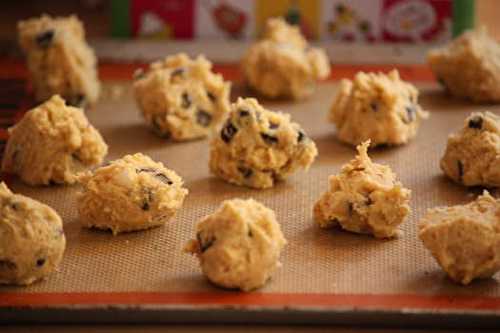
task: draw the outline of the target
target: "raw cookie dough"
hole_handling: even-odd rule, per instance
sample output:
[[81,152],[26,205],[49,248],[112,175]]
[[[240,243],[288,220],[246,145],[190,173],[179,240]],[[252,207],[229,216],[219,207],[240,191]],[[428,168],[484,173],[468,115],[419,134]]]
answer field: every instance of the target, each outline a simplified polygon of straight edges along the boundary
[[371,140],[373,146],[382,145],[398,145],[406,143],[415,136],[422,120],[428,117],[428,113],[421,108],[418,103],[418,90],[412,85],[400,79],[398,71],[394,70],[387,74],[380,73],[370,73],[358,72],[353,81],[345,79],[341,81],[339,90],[337,93],[330,111],[329,120],[337,126],[337,136],[340,140],[353,145],[357,145],[367,140]]
[[420,222],[419,227],[419,236],[425,246],[432,254],[439,264],[452,280],[466,285],[476,278],[489,278],[500,269],[500,199],[495,199],[485,190],[483,195],[479,196],[476,200],[468,204],[449,207],[441,207],[430,209]]
[[59,94],[73,106],[82,106],[95,103],[98,97],[100,89],[97,72],[95,54],[85,41],[85,32],[81,21],[75,16],[53,18],[47,15],[19,22],[18,26],[19,42],[27,57],[27,64],[32,80],[33,87],[36,99],[40,102],[47,100],[55,94]]
[[221,75],[212,72],[212,64],[202,56],[192,59],[181,53],[150,64],[149,70],[145,72],[140,70],[135,74],[134,92],[137,103],[146,121],[158,135],[171,138],[177,141],[187,140],[205,137],[215,130],[228,112],[230,106],[229,101],[230,83],[225,81]]
[[2,181],[0,185],[0,284],[8,284],[27,285],[47,276],[57,268],[62,259],[66,244],[61,217],[50,207],[37,201],[19,194],[13,194]]
[[140,153],[128,155],[94,171],[81,175],[79,179],[85,188],[78,198],[78,207],[81,223],[85,227],[110,230],[116,235],[117,233],[146,229],[162,225],[172,218],[181,206],[189,190],[182,187],[184,181],[173,171],[168,169],[160,162],[155,162],[150,158]]
[[395,236],[400,232],[398,227],[410,212],[409,202],[411,191],[402,186],[389,166],[373,163],[367,153],[369,141],[357,146],[358,156],[349,163],[343,166],[340,174],[331,176],[329,180],[330,186],[329,190],[322,195],[314,207],[314,218],[321,228],[330,228],[338,226],[353,233],[372,234],[378,238],[387,238]]
[[215,213],[204,218],[196,227],[196,239],[190,240],[186,246],[185,250],[197,255],[203,272],[212,283],[225,288],[238,288],[244,291],[249,291],[263,286],[269,279],[277,267],[281,266],[279,259],[280,254],[286,242],[273,211],[253,199],[244,200],[234,199],[223,202],[220,208]]
[[77,108],[66,105],[64,100],[56,95],[44,103],[26,113],[19,123],[9,129],[9,139],[6,146],[2,163],[2,171],[17,174],[25,182],[31,185],[36,185],[56,183],[74,183],[78,172],[83,171],[89,167],[99,165],[107,153],[108,148],[98,131],[89,123],[82,109]]
[[432,50],[428,54],[427,60],[438,81],[444,86],[447,91],[456,96],[468,98],[476,102],[500,102],[500,45],[492,38],[488,34],[486,30],[484,28],[466,32],[454,40],[448,46]]
[[282,18],[272,18],[267,21],[263,39],[250,47],[242,62],[242,71],[246,81],[250,87],[266,97],[275,98],[281,97],[299,99],[309,96],[314,92],[316,80],[327,78],[330,72],[329,60],[323,49],[309,47],[306,40],[301,34],[298,27],[289,25]]
[[260,106],[256,99],[250,98],[243,99],[239,98],[237,102],[232,105],[232,109],[226,122],[219,134],[213,138],[211,145],[209,166],[212,173],[231,183],[256,188],[268,188],[274,186],[276,181],[283,180],[289,175],[301,167],[307,170],[317,156],[317,150],[313,141],[307,137],[305,133],[297,123],[291,122],[289,115],[278,112],[269,111]]
[[500,186],[500,117],[490,112],[473,112],[465,121],[464,127],[457,133],[451,134],[448,139],[446,150],[441,160],[440,165],[443,171],[448,177],[457,182],[467,186],[477,186],[496,187]]

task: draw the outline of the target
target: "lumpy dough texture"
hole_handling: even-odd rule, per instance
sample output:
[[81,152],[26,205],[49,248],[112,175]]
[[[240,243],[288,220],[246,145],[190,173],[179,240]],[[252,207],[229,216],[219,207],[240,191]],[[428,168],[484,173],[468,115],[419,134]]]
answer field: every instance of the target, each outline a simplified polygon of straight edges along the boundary
[[147,72],[140,71],[135,74],[134,91],[136,100],[146,121],[158,135],[171,138],[178,141],[194,139],[208,136],[218,126],[229,110],[229,103],[230,83],[224,81],[221,75],[212,72],[212,64],[202,56],[192,59],[184,54],[179,54],[151,64]]
[[338,138],[343,141],[352,145],[357,145],[367,140],[371,140],[373,146],[380,145],[398,145],[406,143],[415,136],[422,120],[428,117],[428,113],[422,110],[418,103],[418,91],[414,86],[400,79],[398,71],[394,70],[387,74],[379,73],[367,73],[361,72],[357,73],[353,81],[345,79],[341,81],[339,90],[337,93],[330,111],[329,119],[336,125]]
[[160,162],[156,162],[142,154],[138,153],[134,155],[128,155],[96,170],[82,175],[79,179],[83,186],[83,190],[78,199],[78,209],[82,225],[91,228],[110,230],[115,234],[122,232],[141,230],[162,225],[172,218],[181,207],[188,190],[182,187],[184,181],[173,171],[168,169]]
[[66,242],[63,230],[62,220],[56,212],[48,206],[25,196],[12,193],[5,184],[1,182],[0,187],[0,284],[8,284],[27,285],[44,278],[56,269],[61,262],[65,248]]
[[197,255],[203,272],[212,283],[225,288],[238,288],[245,291],[249,291],[263,286],[269,279],[277,267],[281,265],[279,261],[280,254],[286,242],[273,211],[253,199],[244,200],[238,199],[232,199],[224,202],[215,213],[204,218],[196,227],[196,239],[189,241],[185,250]]
[[49,100],[26,113],[19,123],[9,129],[9,136],[2,163],[2,168],[4,172],[17,174],[25,182],[32,185],[44,185],[52,183],[74,183],[79,172],[100,164],[107,153],[108,148],[98,131],[89,123],[82,109],[67,106],[62,98],[56,95]]
[[490,112],[478,113],[480,112],[474,112],[465,121],[464,127],[457,133],[451,134],[448,139],[446,150],[441,160],[440,165],[445,174],[453,180],[467,186],[477,186],[496,187],[500,186],[500,117]]
[[212,172],[216,175],[231,183],[256,188],[268,188],[274,186],[276,181],[283,180],[289,175],[301,167],[307,169],[313,162],[317,154],[317,150],[313,141],[307,137],[305,133],[297,123],[291,122],[289,115],[277,112],[268,111],[258,104],[257,100],[250,98],[245,99],[239,98],[237,102],[232,105],[232,109],[226,122],[220,132],[211,142],[210,159],[209,165]]
[[411,191],[403,187],[401,183],[396,180],[396,176],[388,166],[373,163],[367,153],[369,141],[357,147],[359,155],[349,163],[343,166],[340,174],[331,176],[329,180],[330,185],[329,190],[322,195],[314,207],[314,218],[321,228],[330,228],[338,226],[353,233],[372,234],[378,238],[387,238],[395,236],[399,233],[399,226],[410,212],[409,201]]
[[500,102],[500,47],[498,43],[488,35],[486,29],[479,29],[466,32],[451,42],[448,46],[430,51],[427,58],[431,68],[438,80],[445,88],[449,92],[453,95],[460,97],[465,97],[477,102]]
[[82,24],[76,16],[62,17],[53,18],[46,15],[19,22],[18,27],[20,45],[26,54],[28,68],[32,78],[32,82],[36,99],[41,102],[45,101],[55,94],[59,94],[73,106],[82,106],[95,103],[99,95],[100,85],[97,74],[95,54],[85,41],[85,32]]
[[419,226],[419,236],[425,246],[432,254],[439,264],[452,280],[465,285],[469,284],[473,279],[490,277],[500,269],[500,199],[495,199],[486,191],[474,201],[468,204],[449,207],[440,207],[429,210],[421,220]]
[[273,18],[267,21],[263,39],[250,47],[242,62],[242,71],[249,86],[266,97],[275,98],[281,97],[299,99],[312,95],[317,80],[326,78],[330,72],[329,60],[325,52],[318,48],[313,48],[308,46],[298,27],[288,25],[283,19]]

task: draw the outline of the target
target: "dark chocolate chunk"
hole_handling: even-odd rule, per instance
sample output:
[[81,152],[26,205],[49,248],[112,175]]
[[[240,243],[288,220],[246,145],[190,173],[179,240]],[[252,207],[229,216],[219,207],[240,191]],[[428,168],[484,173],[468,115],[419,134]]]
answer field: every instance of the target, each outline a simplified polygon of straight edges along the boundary
[[144,202],[143,200],[143,203],[141,207],[141,209],[145,211],[149,210],[150,206],[149,207],[149,202],[145,200]]
[[160,172],[157,169],[153,168],[148,167],[144,168],[141,168],[136,170],[136,173],[147,172],[145,173],[150,173],[156,178],[162,182],[168,185],[172,185],[173,183],[173,181],[169,179],[166,175]]
[[248,232],[248,236],[251,238],[253,238],[253,234],[251,229],[249,229]]
[[275,129],[279,128],[280,123],[279,125],[279,123],[269,122],[269,128],[271,129]]
[[75,152],[71,154],[72,158],[79,162],[83,162],[82,161],[78,153],[76,152]]
[[237,132],[239,130],[229,121],[228,121],[221,131],[221,138],[225,143],[229,143]]
[[240,109],[239,112],[239,116],[241,117],[245,117],[250,116],[250,111],[245,109]]
[[43,48],[47,48],[52,45],[53,38],[55,34],[54,30],[48,30],[44,32],[37,35],[36,38],[36,42],[39,47]]
[[0,259],[0,272],[3,271],[13,271],[17,269],[17,265],[13,262],[7,259]]
[[298,143],[299,141],[299,143],[303,141],[305,137],[305,133],[299,130],[298,132],[297,141]]
[[142,203],[141,208],[142,210],[146,211],[150,209],[150,204],[153,200],[153,194],[150,189],[146,189],[145,192],[145,196]]
[[42,267],[45,263],[47,261],[43,258],[41,258],[37,260],[36,263],[37,267]]
[[176,69],[171,72],[171,79],[173,79],[177,77],[183,76],[183,75],[185,71],[185,69],[181,67]]
[[203,242],[202,238],[200,233],[198,233],[196,237],[199,244],[201,253],[203,253],[211,247],[215,241],[215,238],[213,238],[207,241],[208,242]]
[[201,126],[208,127],[210,124],[212,120],[212,115],[209,113],[203,110],[198,110],[196,117],[197,123],[201,125]]
[[253,175],[253,171],[252,169],[241,166],[239,166],[238,169],[238,171],[242,174],[244,178],[249,178]]
[[457,160],[457,168],[459,181],[461,181],[464,173],[464,168],[463,163],[459,160]]
[[354,210],[354,206],[352,202],[349,202],[348,205],[348,212],[349,216],[352,216]]
[[377,112],[378,110],[378,109],[379,106],[377,102],[371,102],[370,105],[370,109],[371,107],[372,111]]
[[478,130],[482,129],[483,119],[481,116],[476,116],[469,120],[468,125],[469,128],[480,129]]
[[182,99],[181,103],[181,107],[186,109],[190,107],[192,103],[192,99],[191,98],[187,92],[184,92],[181,97]]
[[270,135],[266,133],[260,133],[262,139],[268,144],[274,144],[278,143],[278,138],[274,136]]
[[153,131],[159,136],[166,139],[170,138],[170,133],[167,129],[163,129],[161,126],[160,120],[158,118],[163,116],[165,115],[161,114],[153,118],[152,123]]
[[415,105],[412,104],[412,105],[407,106],[405,109],[406,113],[406,117],[402,118],[403,122],[407,124],[411,123],[412,122],[416,119],[416,115],[417,111]]
[[211,101],[212,103],[216,102],[216,98],[217,100],[216,96],[212,93],[208,91],[207,92],[207,96]]
[[77,94],[77,95],[69,97],[66,100],[66,104],[70,106],[76,107],[80,107],[84,106],[86,97],[82,94]]

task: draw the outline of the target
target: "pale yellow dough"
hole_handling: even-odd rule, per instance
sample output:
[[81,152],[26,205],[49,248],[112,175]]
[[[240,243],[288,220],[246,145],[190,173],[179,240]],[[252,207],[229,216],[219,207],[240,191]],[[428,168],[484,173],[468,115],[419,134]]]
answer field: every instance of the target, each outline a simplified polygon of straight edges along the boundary
[[220,208],[213,214],[205,217],[196,226],[196,239],[190,240],[187,244],[185,250],[197,255],[203,272],[212,283],[225,288],[237,288],[247,292],[261,287],[269,280],[276,269],[281,265],[279,261],[280,254],[286,242],[273,211],[253,199],[244,200],[240,199],[234,199],[223,202]]
[[301,34],[299,28],[287,24],[282,18],[270,18],[266,24],[263,39],[251,46],[245,55],[242,64],[242,71],[246,81],[251,88],[267,97],[274,98],[280,97],[298,99],[308,97],[314,92],[316,81],[328,77],[330,70],[329,60],[325,52],[321,49],[308,46],[307,42]]
[[500,187],[500,117],[490,112],[474,112],[465,120],[463,129],[449,136],[445,153],[441,160],[440,164],[441,168],[446,175],[453,180],[466,186],[475,186]]
[[211,63],[202,56],[199,56],[195,59],[191,59],[186,55],[182,53],[167,57],[163,60],[152,63],[147,71],[138,71],[135,76],[134,87],[134,94],[138,105],[146,121],[158,135],[171,138],[177,141],[196,139],[208,136],[218,127],[229,110],[230,83],[225,81],[221,75],[213,73]]
[[0,185],[0,284],[6,284],[27,285],[44,278],[57,269],[62,259],[66,244],[62,221],[58,214],[50,207],[37,201],[19,194],[13,194],[3,182]]
[[432,254],[438,263],[451,279],[459,283],[466,285],[476,278],[488,278],[494,275],[500,268],[500,199],[495,199],[486,191],[474,201],[468,204],[449,207],[442,207],[430,209],[420,222],[419,227],[419,236],[425,246]]
[[500,102],[500,44],[490,36],[484,28],[479,29],[465,32],[445,47],[431,50],[428,54],[427,60],[438,81],[453,95],[470,99],[476,102]]
[[211,142],[209,166],[212,173],[231,183],[256,188],[268,188],[274,186],[276,182],[282,180],[300,168],[308,169],[317,155],[317,150],[313,141],[308,137],[298,124],[291,121],[288,114],[266,110],[253,98],[240,99],[232,105],[232,109],[219,135],[215,136]]
[[22,21],[18,23],[19,42],[27,57],[27,64],[31,77],[36,99],[41,103],[56,94],[60,95],[72,105],[77,106],[82,106],[96,103],[100,90],[100,84],[98,78],[95,54],[85,41],[85,31],[82,23],[76,16],[62,17],[51,17],[45,14],[40,17]]
[[160,162],[156,162],[142,154],[138,153],[134,155],[128,155],[94,171],[81,175],[79,179],[84,188],[78,197],[78,208],[81,224],[86,227],[110,230],[115,234],[122,232],[141,230],[162,225],[172,218],[181,207],[188,190],[182,187],[184,181],[173,171],[168,169]]
[[356,233],[371,234],[378,238],[386,238],[393,237],[399,234],[399,226],[410,212],[409,202],[411,191],[403,187],[401,183],[396,180],[396,176],[392,171],[389,166],[373,163],[367,153],[369,141],[357,147],[359,155],[349,163],[343,166],[340,174],[331,176],[329,180],[329,190],[323,194],[314,206],[314,218],[321,228],[330,228],[339,226],[344,229]]
[[67,106],[64,100],[56,95],[46,102],[27,112],[17,124],[9,129],[10,136],[3,156],[2,171],[17,174],[24,182],[33,185],[45,185],[53,183],[65,183],[70,184],[74,183],[79,172],[100,164],[107,153],[108,147],[99,133],[88,121],[82,109]]
[[405,144],[416,135],[422,120],[428,118],[428,113],[422,109],[418,103],[418,90],[411,84],[400,79],[398,71],[394,70],[387,74],[358,72],[353,81],[345,79],[341,81],[340,86],[330,110],[329,120],[337,126],[337,137],[342,141],[353,145],[357,145],[370,139],[373,146],[382,145],[398,145]]

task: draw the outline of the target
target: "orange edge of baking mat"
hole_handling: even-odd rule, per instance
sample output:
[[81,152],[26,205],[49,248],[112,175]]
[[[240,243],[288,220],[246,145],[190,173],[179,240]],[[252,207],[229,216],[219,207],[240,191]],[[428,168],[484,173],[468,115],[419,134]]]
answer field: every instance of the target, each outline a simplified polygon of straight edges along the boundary
[[451,310],[500,310],[500,298],[473,296],[447,296],[443,295],[433,296],[409,295],[396,294],[392,295],[354,294],[292,294],[270,293],[170,293],[140,292],[100,292],[96,293],[0,293],[0,307],[39,307],[62,306],[95,305],[183,305],[200,306],[205,305],[261,307],[312,307],[333,309],[338,308],[349,308],[353,307],[359,310],[367,309],[388,310],[406,309]]
[[[344,78],[348,78],[352,79],[358,71],[371,72],[387,72],[393,69],[398,69],[402,78],[409,81],[422,81],[427,82],[436,80],[428,66],[424,64],[406,65],[372,64],[353,65],[345,64],[334,64],[330,75],[327,80],[338,80]],[[148,66],[143,63],[117,63],[101,62],[99,66],[100,76],[102,80],[128,80],[132,79],[134,71],[139,68],[144,68]],[[23,61],[15,59],[0,59],[0,78],[25,78],[28,76],[27,69]],[[223,75],[226,80],[237,80],[241,77],[238,64],[214,64],[214,71]]]

